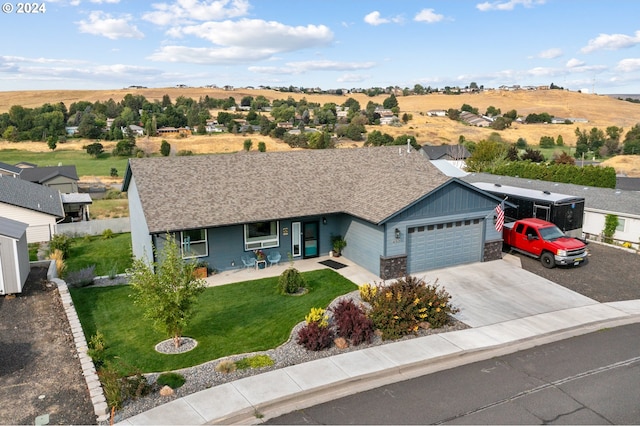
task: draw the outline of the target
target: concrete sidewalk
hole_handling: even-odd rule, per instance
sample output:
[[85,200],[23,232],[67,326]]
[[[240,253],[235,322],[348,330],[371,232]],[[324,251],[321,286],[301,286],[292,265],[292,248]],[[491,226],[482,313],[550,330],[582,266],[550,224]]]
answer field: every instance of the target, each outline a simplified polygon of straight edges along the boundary
[[[606,303],[599,303],[521,269],[516,261],[506,260],[474,264],[417,274],[432,284],[435,280],[452,295],[454,304],[462,310],[455,316],[472,328],[381,345],[300,364],[241,379],[189,395],[119,422],[123,425],[194,424],[258,424],[269,418],[338,398],[426,374],[595,331],[604,327],[611,327],[640,321],[640,300]],[[349,267],[337,270],[359,284],[376,280],[363,274],[357,266],[349,263]],[[340,262],[347,263],[347,259],[341,258]]]

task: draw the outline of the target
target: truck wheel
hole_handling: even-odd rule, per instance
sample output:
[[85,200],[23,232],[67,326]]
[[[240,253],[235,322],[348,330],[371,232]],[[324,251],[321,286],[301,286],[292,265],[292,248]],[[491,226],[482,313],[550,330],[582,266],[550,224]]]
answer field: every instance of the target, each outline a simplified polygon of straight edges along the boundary
[[549,252],[543,252],[541,256],[540,260],[543,266],[550,269],[555,267],[555,260],[553,255]]

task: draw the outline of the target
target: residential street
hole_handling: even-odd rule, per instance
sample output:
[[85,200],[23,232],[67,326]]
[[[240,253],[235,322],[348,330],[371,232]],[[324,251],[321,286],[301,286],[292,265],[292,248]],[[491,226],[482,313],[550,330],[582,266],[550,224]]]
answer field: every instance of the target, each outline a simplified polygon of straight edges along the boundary
[[636,424],[640,423],[640,405],[638,401],[638,384],[640,380],[640,349],[637,338],[640,333],[640,323],[600,331],[527,350],[385,386],[271,419],[266,424]]

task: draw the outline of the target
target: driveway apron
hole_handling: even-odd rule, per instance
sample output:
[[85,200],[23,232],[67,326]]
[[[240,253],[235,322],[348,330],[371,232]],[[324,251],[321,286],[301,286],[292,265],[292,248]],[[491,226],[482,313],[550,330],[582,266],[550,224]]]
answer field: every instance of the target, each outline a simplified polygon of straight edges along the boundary
[[455,317],[473,328],[560,310],[597,304],[597,301],[579,294],[553,282],[529,272],[503,259],[496,261],[469,264],[443,269],[428,271],[414,275],[424,278],[426,282],[432,284],[436,283],[452,296],[452,304],[461,310]]

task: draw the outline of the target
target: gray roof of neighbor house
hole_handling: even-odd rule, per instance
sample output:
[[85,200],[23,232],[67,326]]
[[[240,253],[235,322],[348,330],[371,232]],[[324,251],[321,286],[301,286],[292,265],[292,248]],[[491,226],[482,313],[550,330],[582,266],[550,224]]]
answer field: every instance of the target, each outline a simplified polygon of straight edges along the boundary
[[459,160],[468,158],[471,154],[469,152],[464,146],[460,145],[441,145],[437,146],[423,145],[421,148],[423,152],[427,155],[429,159],[434,160],[438,160],[442,159],[449,160]]
[[69,165],[67,166],[52,166],[28,168],[23,168],[20,174],[20,178],[27,181],[41,184],[57,176],[63,176],[73,180],[79,180],[75,165]]
[[624,214],[627,216],[640,218],[640,192],[634,191],[624,191],[616,189],[591,187],[580,185],[552,182],[514,177],[494,175],[485,173],[471,173],[461,179],[470,183],[478,182],[497,183],[524,188],[542,191],[547,191],[585,198],[585,208],[612,214]]
[[381,223],[403,209],[418,201],[434,189],[450,180],[422,155],[411,149],[409,154],[404,146],[345,149],[307,150],[284,152],[241,152],[236,154],[130,159],[124,178],[123,191],[127,191],[133,175],[150,232],[157,233],[182,229],[202,228],[332,213],[345,212],[374,223]]
[[45,186],[29,182],[21,179],[8,176],[0,176],[0,202],[55,216],[60,218],[64,217],[64,211],[59,191]]
[[28,224],[14,220],[8,218],[0,217],[0,235],[16,240],[20,239],[25,232],[28,227]]
[[15,175],[19,175],[21,173],[22,169],[18,167],[2,162],[0,162],[0,169]]

